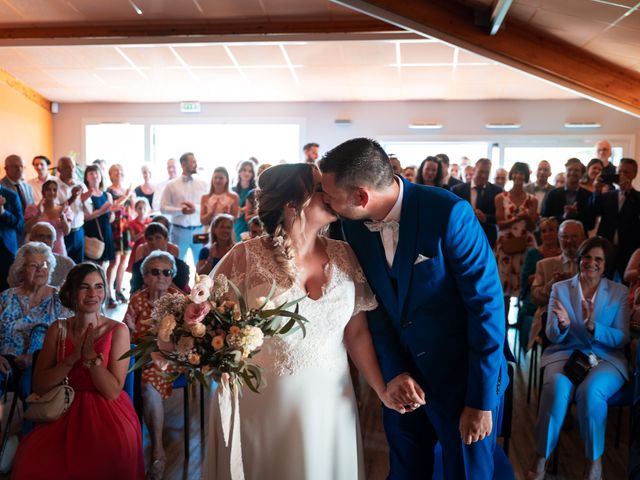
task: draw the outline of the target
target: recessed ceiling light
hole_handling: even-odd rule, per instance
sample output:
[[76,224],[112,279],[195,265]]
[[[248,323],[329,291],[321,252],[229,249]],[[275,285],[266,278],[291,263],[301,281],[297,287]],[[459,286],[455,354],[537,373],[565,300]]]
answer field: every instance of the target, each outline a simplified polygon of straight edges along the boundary
[[443,125],[439,123],[412,123],[407,126],[411,129],[442,129]]
[[565,129],[566,128],[572,128],[576,129],[587,128],[600,128],[602,124],[595,122],[568,122],[564,124]]
[[352,122],[351,119],[347,118],[338,118],[334,120],[334,124],[337,126],[347,126],[351,125]]
[[141,9],[132,1],[134,0],[129,0],[130,5],[131,5],[135,12],[139,15],[143,15],[143,13]]
[[499,123],[491,122],[493,123],[489,123],[485,124],[485,128],[490,129],[518,129],[522,126],[518,123]]

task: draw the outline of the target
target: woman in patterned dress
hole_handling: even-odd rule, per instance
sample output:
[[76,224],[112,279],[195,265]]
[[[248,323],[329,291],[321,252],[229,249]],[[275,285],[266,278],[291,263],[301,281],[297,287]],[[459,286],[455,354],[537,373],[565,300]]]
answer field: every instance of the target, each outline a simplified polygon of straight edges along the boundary
[[[132,331],[132,342],[136,343],[149,332],[152,326],[148,321],[151,317],[154,301],[166,294],[183,294],[171,283],[177,271],[175,261],[171,255],[162,251],[153,251],[143,262],[141,266],[145,287],[131,296],[129,304],[124,321]],[[171,395],[173,382],[164,377],[160,369],[154,363],[144,368],[142,375],[142,392],[144,419],[150,433],[152,448],[151,466],[149,472],[149,478],[153,480],[162,479],[165,466],[165,455],[162,439],[164,413],[163,400]]]
[[520,279],[525,253],[528,248],[537,246],[533,233],[538,216],[537,211],[537,199],[524,191],[524,185],[529,182],[530,172],[528,165],[517,161],[511,168],[508,178],[514,183],[510,191],[501,193],[495,197],[496,217],[499,232],[495,247],[495,253],[505,301],[505,318],[508,318],[510,298],[519,294],[520,288]]

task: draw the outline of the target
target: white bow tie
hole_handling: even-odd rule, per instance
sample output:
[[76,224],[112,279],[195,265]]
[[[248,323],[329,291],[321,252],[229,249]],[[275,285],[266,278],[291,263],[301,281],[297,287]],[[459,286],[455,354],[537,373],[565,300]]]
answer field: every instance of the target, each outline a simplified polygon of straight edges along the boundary
[[390,229],[392,231],[398,231],[399,227],[399,222],[395,221],[367,221],[363,224],[372,232],[380,232],[386,229]]

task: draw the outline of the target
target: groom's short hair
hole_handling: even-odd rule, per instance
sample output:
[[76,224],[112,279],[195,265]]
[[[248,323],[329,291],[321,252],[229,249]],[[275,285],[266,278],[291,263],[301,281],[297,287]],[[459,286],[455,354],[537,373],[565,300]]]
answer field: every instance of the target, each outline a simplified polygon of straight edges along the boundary
[[323,173],[334,173],[336,186],[348,190],[363,186],[372,187],[376,189],[390,186],[393,182],[394,173],[388,156],[379,143],[374,140],[366,138],[356,138],[347,141],[337,146],[326,153],[318,163],[319,167]]

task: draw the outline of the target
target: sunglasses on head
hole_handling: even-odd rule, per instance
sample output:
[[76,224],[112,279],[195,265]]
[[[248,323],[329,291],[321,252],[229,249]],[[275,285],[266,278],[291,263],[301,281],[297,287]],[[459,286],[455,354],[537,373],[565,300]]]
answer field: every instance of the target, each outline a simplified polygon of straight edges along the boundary
[[147,273],[149,273],[154,276],[160,276],[161,274],[166,277],[169,277],[173,275],[173,270],[171,269],[160,269],[154,268],[147,271]]

